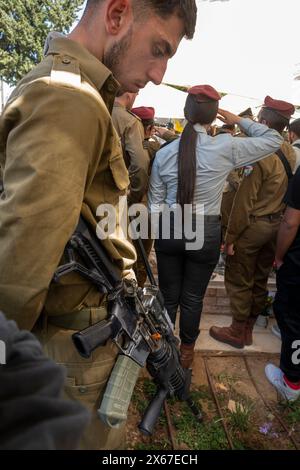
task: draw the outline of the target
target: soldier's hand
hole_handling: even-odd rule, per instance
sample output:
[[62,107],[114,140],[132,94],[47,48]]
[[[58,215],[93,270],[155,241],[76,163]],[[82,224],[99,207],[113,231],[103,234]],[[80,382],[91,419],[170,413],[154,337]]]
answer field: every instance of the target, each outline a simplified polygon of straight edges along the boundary
[[161,127],[155,126],[154,130],[154,134],[159,137],[162,138],[163,138],[163,136],[168,130],[167,128],[163,127]]
[[229,256],[233,256],[235,253],[234,249],[234,245],[232,244],[225,244],[224,250],[227,255]]
[[221,109],[218,110],[218,115],[217,117],[223,122],[228,125],[232,125],[237,124],[241,121],[241,117],[238,116],[228,111]]

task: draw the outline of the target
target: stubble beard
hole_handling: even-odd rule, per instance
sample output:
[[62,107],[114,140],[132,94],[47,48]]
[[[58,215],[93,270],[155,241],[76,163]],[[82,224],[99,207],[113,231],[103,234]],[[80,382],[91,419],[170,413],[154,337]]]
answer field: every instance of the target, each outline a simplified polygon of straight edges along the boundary
[[103,62],[106,67],[112,72],[114,76],[120,83],[121,87],[119,91],[118,96],[129,90],[124,89],[122,81],[122,63],[126,54],[132,43],[132,26],[125,35],[125,36],[111,46],[111,47],[104,55]]

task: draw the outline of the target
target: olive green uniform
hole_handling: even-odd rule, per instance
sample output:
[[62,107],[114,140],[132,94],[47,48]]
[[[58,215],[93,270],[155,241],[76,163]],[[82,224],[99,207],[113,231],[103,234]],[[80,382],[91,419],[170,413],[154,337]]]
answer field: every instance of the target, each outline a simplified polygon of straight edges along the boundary
[[227,178],[225,186],[223,192],[221,207],[221,213],[222,235],[224,241],[226,232],[230,215],[235,197],[243,177],[243,169],[235,169],[230,172]]
[[[267,286],[268,278],[275,256],[276,238],[284,208],[283,199],[287,189],[288,179],[282,163],[277,155],[273,154],[254,165],[250,175],[246,173],[236,195],[232,209],[226,236],[226,242],[234,245],[235,252],[234,256],[227,256],[225,272],[225,286],[230,299],[231,308],[234,319],[238,321],[245,321],[250,315],[254,317],[258,315],[263,311],[267,295]],[[288,143],[284,142],[281,148],[293,169],[295,165],[295,153],[293,149]]]
[[112,117],[113,123],[117,132],[121,139],[125,163],[128,169],[130,180],[130,192],[128,196],[128,201],[129,205],[141,202],[142,199],[148,188],[149,170],[150,160],[149,155],[143,144],[144,142],[144,130],[141,119],[123,106],[118,103],[115,103],[113,108]]
[[150,163],[152,163],[154,159],[156,154],[159,150],[161,146],[161,144],[157,139],[155,136],[153,136],[149,139],[144,140],[143,145],[144,147],[148,152],[150,160]]
[[[71,338],[74,329],[79,329],[104,318],[107,312],[101,305],[103,297],[94,286],[77,274],[70,274],[64,277],[59,284],[50,283],[54,273],[62,260],[64,249],[76,226],[81,213],[94,229],[98,221],[96,215],[98,206],[102,203],[109,203],[118,208],[119,197],[125,196],[129,182],[128,173],[125,167],[119,138],[113,126],[110,114],[118,87],[109,70],[83,47],[67,38],[56,38],[51,41],[46,58],[19,83],[8,101],[0,119],[0,164],[4,171],[4,189],[0,202],[0,308],[10,318],[16,320],[20,328],[32,330],[40,315],[43,320],[43,328],[35,325],[35,332],[41,339],[46,351],[56,362],[65,364],[68,370],[67,393],[70,397],[79,399],[94,411],[93,419],[82,446],[88,449],[115,449],[123,446],[124,430],[114,431],[102,425],[95,412],[106,382],[115,361],[116,349],[111,343],[95,352],[90,360],[83,360],[74,349]],[[132,244],[115,232],[103,244],[123,275],[130,275],[136,254]]]

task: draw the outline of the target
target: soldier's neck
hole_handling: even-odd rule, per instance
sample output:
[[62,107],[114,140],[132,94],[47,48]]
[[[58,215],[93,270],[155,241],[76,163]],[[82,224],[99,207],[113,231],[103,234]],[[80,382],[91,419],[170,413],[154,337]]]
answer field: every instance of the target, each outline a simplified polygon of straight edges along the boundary
[[[101,61],[103,60],[104,50],[104,39],[102,42],[100,39],[96,41],[91,41],[90,37],[98,37],[93,35],[79,24],[75,28],[68,36],[68,38],[78,43],[84,47],[94,56]],[[99,31],[98,34],[99,36]]]

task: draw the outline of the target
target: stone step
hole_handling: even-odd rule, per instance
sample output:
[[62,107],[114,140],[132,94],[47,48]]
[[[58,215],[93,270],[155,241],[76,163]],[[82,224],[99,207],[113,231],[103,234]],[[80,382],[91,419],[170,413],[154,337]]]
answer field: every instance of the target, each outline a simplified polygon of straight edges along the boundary
[[[227,315],[219,315],[217,318],[216,315],[203,314],[200,326],[201,331],[196,343],[195,349],[199,354],[222,355],[245,355],[266,354],[280,354],[281,346],[281,341],[271,331],[272,325],[276,323],[274,318],[269,319],[267,328],[260,327],[255,325],[253,335],[253,344],[242,349],[236,349],[227,344],[216,341],[209,334],[209,330],[211,326],[229,326],[231,322]],[[178,334],[178,324],[174,333]]]

